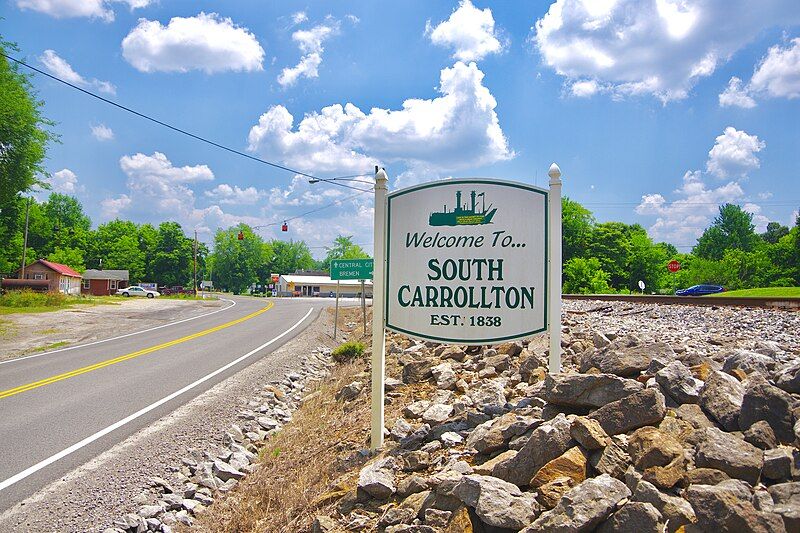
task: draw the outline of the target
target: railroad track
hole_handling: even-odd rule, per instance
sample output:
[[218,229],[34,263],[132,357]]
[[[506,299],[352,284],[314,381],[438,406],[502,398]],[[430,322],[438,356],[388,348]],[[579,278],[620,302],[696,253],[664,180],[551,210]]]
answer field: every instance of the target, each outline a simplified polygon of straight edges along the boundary
[[561,297],[565,300],[588,300],[611,301],[642,303],[651,303],[665,305],[723,306],[768,308],[773,308],[793,310],[800,310],[800,298],[751,297],[687,296],[659,295],[617,295],[565,294]]

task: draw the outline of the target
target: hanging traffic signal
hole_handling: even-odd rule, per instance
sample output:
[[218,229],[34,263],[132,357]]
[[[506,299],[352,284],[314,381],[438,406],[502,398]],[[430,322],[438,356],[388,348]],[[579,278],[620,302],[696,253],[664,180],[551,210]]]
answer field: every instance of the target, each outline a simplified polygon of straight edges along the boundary
[[244,235],[242,231],[240,231],[237,236],[237,239],[240,240],[244,240]]
[[287,232],[288,230],[288,225],[286,221],[285,220],[281,228],[283,232]]

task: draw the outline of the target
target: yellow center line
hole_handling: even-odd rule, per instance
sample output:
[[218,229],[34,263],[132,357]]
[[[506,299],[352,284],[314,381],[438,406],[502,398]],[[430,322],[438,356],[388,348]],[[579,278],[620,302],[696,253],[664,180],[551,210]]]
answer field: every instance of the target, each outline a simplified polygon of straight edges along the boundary
[[185,342],[222,330],[260,315],[273,307],[274,303],[270,302],[267,306],[250,314],[232,321],[180,338],[124,355],[47,378],[0,392],[0,399],[6,398],[24,392],[53,383],[67,379],[125,361]]

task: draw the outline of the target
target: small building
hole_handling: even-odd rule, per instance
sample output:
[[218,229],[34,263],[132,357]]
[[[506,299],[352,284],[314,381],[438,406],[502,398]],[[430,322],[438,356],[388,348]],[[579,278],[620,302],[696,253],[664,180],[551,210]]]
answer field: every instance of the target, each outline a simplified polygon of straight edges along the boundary
[[[300,274],[292,274],[280,275],[278,283],[278,296],[311,296],[332,297],[336,296],[337,281],[331,279],[329,275],[312,275],[304,273]],[[339,285],[339,297],[361,297],[361,282],[357,280],[340,280]],[[365,280],[365,292],[367,297],[371,299],[373,287],[372,280]]]
[[129,287],[129,270],[103,270],[89,269],[84,272],[81,290],[81,294],[89,294],[97,296],[112,295],[119,289]]
[[[19,278],[15,284],[18,288],[28,288],[26,284],[27,280],[32,280],[37,283],[32,283],[31,286],[38,285],[43,286],[46,280],[47,290],[51,292],[61,292],[65,294],[80,294],[82,276],[69,266],[40,259],[25,267],[23,277],[21,268],[18,272]],[[10,280],[4,280],[4,287],[7,286],[5,282]],[[8,288],[12,288],[9,284]]]

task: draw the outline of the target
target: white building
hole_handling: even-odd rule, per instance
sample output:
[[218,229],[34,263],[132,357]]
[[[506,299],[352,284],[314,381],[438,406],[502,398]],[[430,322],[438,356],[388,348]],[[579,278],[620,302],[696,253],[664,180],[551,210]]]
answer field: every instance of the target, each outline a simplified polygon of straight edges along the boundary
[[[309,296],[336,297],[337,280],[332,280],[329,276],[318,275],[288,274],[280,276],[278,284],[278,295],[283,296]],[[339,285],[339,297],[360,297],[362,283],[358,280],[340,280]],[[368,298],[372,297],[373,287],[372,280],[365,280],[365,293]]]

